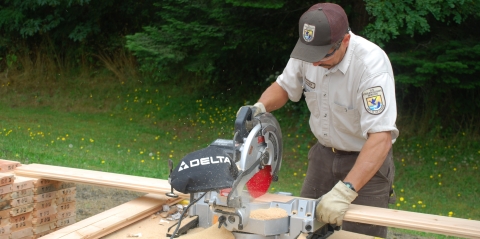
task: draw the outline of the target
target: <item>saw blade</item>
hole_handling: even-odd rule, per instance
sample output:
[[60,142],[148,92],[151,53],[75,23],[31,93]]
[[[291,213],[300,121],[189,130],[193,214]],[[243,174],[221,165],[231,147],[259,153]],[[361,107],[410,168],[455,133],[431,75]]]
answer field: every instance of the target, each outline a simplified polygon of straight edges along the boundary
[[260,197],[261,196],[265,194],[268,190],[272,181],[271,169],[271,165],[267,165],[253,176],[246,184],[247,189],[250,195],[254,198]]

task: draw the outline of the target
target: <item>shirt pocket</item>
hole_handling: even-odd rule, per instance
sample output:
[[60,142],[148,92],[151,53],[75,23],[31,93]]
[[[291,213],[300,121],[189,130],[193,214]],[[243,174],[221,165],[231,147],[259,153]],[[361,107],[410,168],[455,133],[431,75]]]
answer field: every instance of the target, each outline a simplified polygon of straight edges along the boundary
[[332,114],[333,126],[338,130],[345,133],[352,135],[358,134],[361,130],[359,120],[359,113],[357,109],[349,109],[348,107],[340,105],[333,103],[332,106]]
[[312,115],[314,115],[314,117],[319,118],[320,114],[319,108],[318,106],[317,93],[315,92],[304,92],[307,105]]

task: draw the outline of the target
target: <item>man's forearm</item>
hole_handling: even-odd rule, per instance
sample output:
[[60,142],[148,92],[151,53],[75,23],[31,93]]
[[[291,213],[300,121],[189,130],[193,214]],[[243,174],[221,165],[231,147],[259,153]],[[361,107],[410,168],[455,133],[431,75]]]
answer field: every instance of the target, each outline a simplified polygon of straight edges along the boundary
[[262,95],[258,101],[262,103],[265,107],[267,112],[271,112],[280,108],[285,105],[285,104],[288,100],[288,95],[287,93],[278,83],[274,82],[273,84],[264,91]]
[[380,168],[384,162],[385,159],[392,146],[391,139],[391,131],[383,132],[370,134],[359,155],[352,169],[343,181],[349,182],[353,185],[357,192],[371,179]]

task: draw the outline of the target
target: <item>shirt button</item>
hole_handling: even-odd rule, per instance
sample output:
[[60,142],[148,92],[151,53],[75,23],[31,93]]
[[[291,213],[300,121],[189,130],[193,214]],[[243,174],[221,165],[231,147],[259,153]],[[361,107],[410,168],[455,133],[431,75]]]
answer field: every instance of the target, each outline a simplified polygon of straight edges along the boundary
[[327,117],[327,114],[325,114],[324,117]]
[[327,94],[322,95],[325,97],[326,97]]
[[324,135],[325,136],[327,136],[326,132]]

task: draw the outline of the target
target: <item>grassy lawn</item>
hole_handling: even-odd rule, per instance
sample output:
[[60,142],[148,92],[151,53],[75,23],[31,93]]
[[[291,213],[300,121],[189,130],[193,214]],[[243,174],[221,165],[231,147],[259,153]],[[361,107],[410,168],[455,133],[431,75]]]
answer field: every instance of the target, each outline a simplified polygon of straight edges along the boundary
[[[80,85],[74,83],[59,90],[35,89],[24,90],[3,84],[0,89],[0,158],[26,163],[39,163],[167,179],[168,173],[168,158],[178,162],[186,154],[204,147],[217,138],[229,139],[233,137],[234,119],[239,106],[253,102],[259,95],[252,95],[248,98],[232,100],[220,95],[196,93],[165,82],[155,88],[138,84],[125,85],[121,82],[98,83],[95,87]],[[396,209],[476,220],[480,220],[479,189],[480,144],[478,138],[460,131],[457,136],[447,139],[441,139],[418,136],[401,137],[393,146],[397,170],[395,185],[398,203],[390,207]],[[306,172],[308,150],[315,140],[308,130],[308,118],[294,114],[290,106],[275,113],[282,128],[284,147],[284,155],[279,181],[271,186],[271,192],[285,191],[298,195]],[[432,236],[423,233],[414,234]]]

